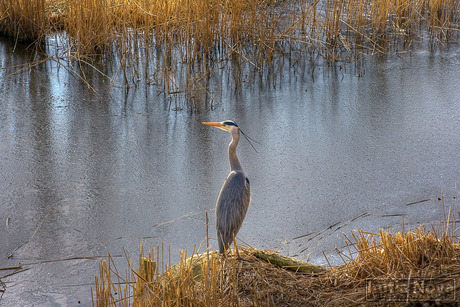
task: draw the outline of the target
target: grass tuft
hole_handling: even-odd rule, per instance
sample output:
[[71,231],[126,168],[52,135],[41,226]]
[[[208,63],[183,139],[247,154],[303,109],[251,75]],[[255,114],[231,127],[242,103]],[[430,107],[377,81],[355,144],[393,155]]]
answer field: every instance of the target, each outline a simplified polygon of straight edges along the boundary
[[[402,280],[406,283],[411,280],[439,281],[446,280],[460,282],[460,244],[454,240],[453,231],[446,222],[442,230],[420,226],[409,232],[391,232],[383,230],[373,233],[358,230],[353,233],[351,240],[346,236],[347,252],[336,250],[345,263],[315,272],[304,273],[275,265],[276,261],[267,261],[257,256],[261,254],[270,255],[278,260],[286,258],[268,251],[262,252],[246,246],[238,246],[240,258],[233,252],[225,257],[215,252],[194,253],[189,257],[182,251],[180,263],[166,268],[161,274],[158,269],[159,254],[152,251],[146,258],[141,254],[139,270],[135,271],[130,263],[129,278],[112,282],[110,270],[105,262],[102,262],[99,283],[96,289],[96,298],[97,306],[232,306],[339,305],[360,304],[369,302],[368,287],[369,282],[376,282]],[[437,292],[424,293],[423,301],[435,301],[446,297]],[[116,290],[120,284],[126,285],[124,291]],[[150,267],[152,271],[147,273],[145,267]],[[114,296],[115,289],[118,294],[118,300]]]

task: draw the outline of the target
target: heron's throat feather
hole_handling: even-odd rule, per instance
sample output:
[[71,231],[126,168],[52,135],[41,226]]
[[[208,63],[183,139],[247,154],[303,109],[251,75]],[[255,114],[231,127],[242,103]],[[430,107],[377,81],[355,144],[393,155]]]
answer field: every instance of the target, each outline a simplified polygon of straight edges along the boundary
[[237,146],[239,141],[240,134],[238,130],[234,132],[232,132],[232,140],[229,145],[228,148],[228,152],[230,167],[231,171],[235,170],[239,170],[242,171],[242,168],[237,156],[236,151]]

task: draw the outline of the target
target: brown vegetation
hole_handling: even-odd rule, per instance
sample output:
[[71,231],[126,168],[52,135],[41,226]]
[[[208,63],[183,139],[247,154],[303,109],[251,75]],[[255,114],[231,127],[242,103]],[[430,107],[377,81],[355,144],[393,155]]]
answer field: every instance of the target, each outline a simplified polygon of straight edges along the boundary
[[48,2],[45,0],[36,0],[32,1],[24,0],[19,0],[15,1],[0,1],[0,32],[4,35],[13,37],[15,40],[36,41],[41,42],[49,29],[48,15],[46,13],[46,9]]
[[364,53],[387,53],[393,46],[403,43],[407,46],[415,39],[427,34],[433,42],[447,43],[458,37],[460,26],[460,0],[225,0],[30,0],[0,1],[0,33],[12,37],[15,41],[42,42],[47,35],[60,35],[59,42],[66,43],[59,58],[84,59],[83,63],[94,63],[95,54],[115,60],[123,74],[125,85],[135,80],[143,80],[147,83],[159,81],[163,83],[165,92],[171,94],[206,87],[206,76],[223,67],[220,63],[232,62],[232,71],[238,71],[240,63],[245,63],[259,71],[272,65],[278,57],[288,57],[292,65],[306,58],[321,59],[332,62]]
[[[322,272],[312,273],[302,273],[291,271],[268,262],[257,257],[258,251],[248,247],[239,248],[240,259],[234,252],[226,258],[214,252],[195,254],[187,259],[184,253],[179,263],[161,273],[156,263],[159,263],[159,253],[151,252],[147,257],[140,257],[141,269],[136,272],[132,267],[132,262],[125,278],[120,276],[111,262],[102,262],[100,266],[100,275],[97,280],[95,305],[100,306],[294,306],[311,305],[315,306],[360,304],[385,299],[396,304],[404,304],[408,299],[420,302],[452,302],[453,292],[434,291],[425,293],[420,287],[421,283],[445,283],[445,291],[455,291],[458,286],[448,287],[460,283],[460,245],[454,241],[452,232],[447,225],[441,232],[419,227],[410,232],[402,232],[394,233],[382,230],[377,233],[357,231],[353,234],[353,241],[347,240],[348,252],[337,251],[344,261],[343,265],[329,267]],[[381,293],[369,293],[370,286],[394,284],[398,280],[403,282],[403,288],[411,282],[418,286],[418,294],[410,293],[401,293],[402,299],[397,292],[382,298]]]
[[322,1],[290,0],[286,1],[250,0],[89,0],[76,1],[64,0],[18,0],[14,1],[2,1],[0,5],[0,29],[4,34],[25,40],[36,40],[56,29],[63,29],[78,54],[90,54],[96,51],[111,51],[114,47],[120,52],[140,41],[146,47],[160,45],[172,50],[177,47],[184,51],[182,60],[190,62],[197,58],[215,58],[231,52],[241,53],[256,65],[266,61],[270,62],[275,54],[288,51],[285,47],[316,50],[331,60],[335,59],[333,49],[346,49],[358,47],[383,48],[382,37],[398,36],[408,40],[413,33],[429,30],[433,36],[448,40],[453,33],[459,30],[460,4],[459,0],[326,0]]

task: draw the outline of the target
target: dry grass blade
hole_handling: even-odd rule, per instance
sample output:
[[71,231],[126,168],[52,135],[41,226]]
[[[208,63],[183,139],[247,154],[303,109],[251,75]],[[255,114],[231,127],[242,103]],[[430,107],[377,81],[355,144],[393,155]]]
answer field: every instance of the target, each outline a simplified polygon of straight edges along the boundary
[[18,266],[6,267],[0,268],[0,271],[9,270],[14,270],[21,269],[22,267],[22,265]]

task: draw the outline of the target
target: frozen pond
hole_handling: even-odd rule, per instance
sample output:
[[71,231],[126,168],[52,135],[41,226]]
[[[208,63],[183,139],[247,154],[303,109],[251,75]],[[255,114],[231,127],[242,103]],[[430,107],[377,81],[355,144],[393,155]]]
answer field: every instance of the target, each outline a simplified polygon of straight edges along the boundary
[[231,136],[222,131],[200,124],[204,121],[235,120],[245,133],[258,141],[256,153],[243,138],[238,147],[239,158],[251,182],[252,203],[237,238],[257,248],[280,248],[284,254],[324,264],[323,251],[338,265],[333,246],[344,246],[343,233],[349,234],[356,228],[371,231],[388,227],[398,231],[403,217],[406,226],[439,221],[443,216],[442,202],[438,200],[443,189],[446,207],[455,205],[455,188],[460,179],[460,49],[431,52],[423,50],[385,57],[370,57],[359,66],[347,65],[330,68],[321,67],[292,70],[262,78],[250,73],[243,73],[237,85],[223,78],[212,102],[192,113],[184,104],[178,112],[173,110],[175,103],[164,99],[155,85],[139,85],[126,92],[97,75],[88,77],[96,92],[92,91],[69,71],[50,61],[8,76],[29,61],[29,55],[10,51],[11,45],[0,43],[1,76],[0,91],[0,268],[21,264],[27,270],[5,277],[13,271],[0,271],[0,279],[7,284],[0,305],[11,306],[91,304],[91,291],[99,261],[110,252],[125,271],[124,250],[134,259],[138,257],[140,241],[148,248],[163,243],[170,245],[173,261],[179,259],[179,249],[193,250],[194,246],[206,245],[205,210],[210,213],[210,236],[214,238],[214,206],[220,187],[228,173],[227,146]]

